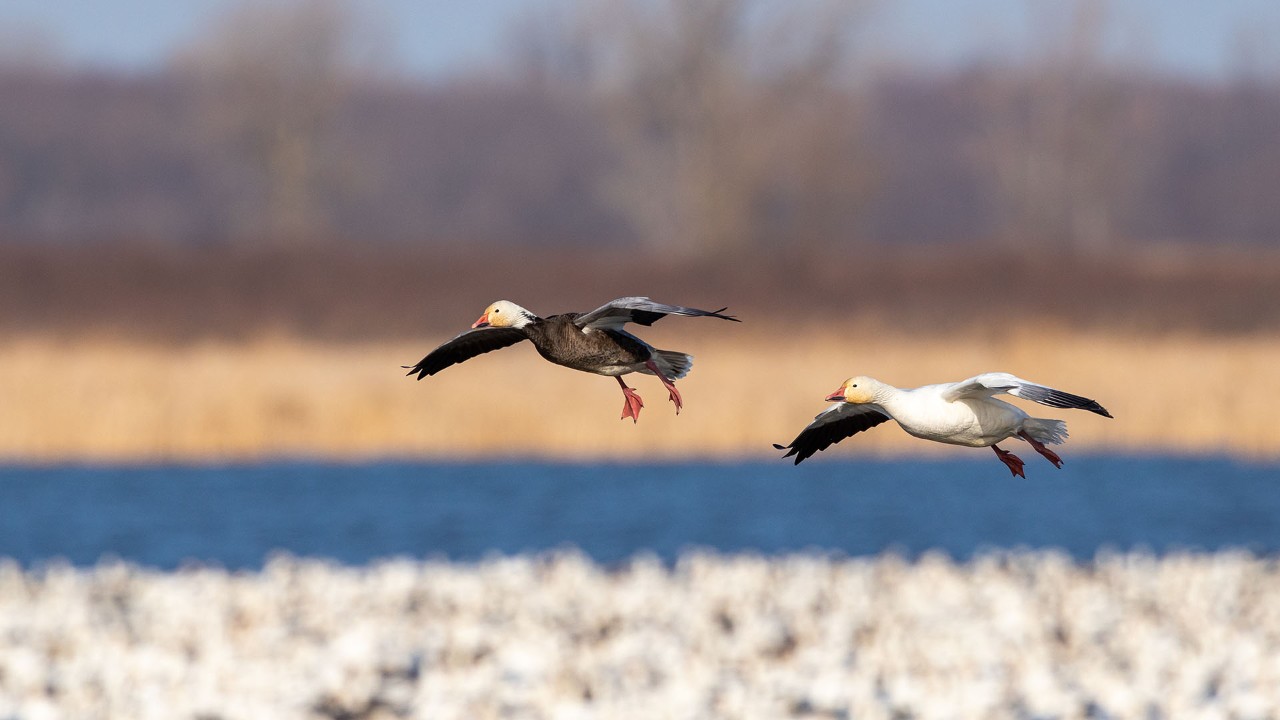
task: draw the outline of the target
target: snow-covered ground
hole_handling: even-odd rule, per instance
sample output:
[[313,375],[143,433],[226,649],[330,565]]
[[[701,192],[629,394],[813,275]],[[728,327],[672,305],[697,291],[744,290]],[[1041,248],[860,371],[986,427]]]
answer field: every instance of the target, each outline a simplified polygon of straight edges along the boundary
[[958,564],[943,557],[848,559],[799,555],[774,557],[686,554],[673,568],[643,557],[619,568],[605,568],[573,552],[545,556],[497,558],[476,564],[391,560],[357,568],[288,557],[273,558],[260,573],[198,568],[163,573],[116,563],[85,569],[56,565],[30,571],[0,560],[0,718],[244,719],[295,718],[957,718],[974,717],[1259,718],[1280,716],[1280,564],[1247,554],[1103,555],[1085,565],[1053,553],[1001,553]]

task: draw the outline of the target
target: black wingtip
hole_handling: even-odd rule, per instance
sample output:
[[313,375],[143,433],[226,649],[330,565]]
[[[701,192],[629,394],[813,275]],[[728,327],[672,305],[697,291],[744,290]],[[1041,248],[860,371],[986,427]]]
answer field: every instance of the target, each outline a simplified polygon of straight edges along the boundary
[[784,446],[773,442],[772,446],[778,450],[788,450],[780,459],[785,459],[789,457],[796,456],[795,464],[799,464],[805,457],[797,454],[799,450],[793,445]]
[[1022,389],[1020,396],[1051,407],[1078,409],[1088,411],[1109,418],[1114,418],[1111,414],[1095,400],[1063,391],[1037,386],[1028,386]]
[[709,313],[710,316],[732,321],[737,322],[743,322],[735,316],[721,314],[727,310],[727,306]]
[[1072,407],[1085,410],[1108,418],[1114,417],[1102,406],[1097,401],[1090,399],[1077,396],[1067,396],[1078,401]]

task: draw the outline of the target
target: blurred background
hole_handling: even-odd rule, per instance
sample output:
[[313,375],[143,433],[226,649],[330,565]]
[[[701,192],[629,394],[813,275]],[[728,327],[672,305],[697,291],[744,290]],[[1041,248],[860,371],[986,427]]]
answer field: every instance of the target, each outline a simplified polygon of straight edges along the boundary
[[[0,5],[0,717],[1271,717],[1280,711],[1280,617],[1274,609],[1280,530],[1280,372],[1280,6],[1267,0],[1168,3],[1157,0],[610,0],[258,0],[8,0]],[[1013,480],[989,451],[937,447],[882,426],[794,467],[775,458],[844,378],[863,373],[906,388],[988,372],[1001,370],[1099,400],[1116,418],[1034,407],[1071,425],[1062,471],[1024,451],[1029,480]],[[648,401],[639,423],[620,422],[616,383],[543,363],[527,345],[488,354],[416,383],[403,370],[504,298],[542,315],[591,309],[627,294],[737,314],[742,325],[676,317],[636,332],[654,345],[695,355],[679,418],[650,377],[632,383]]]
[[761,253],[803,255],[865,247],[955,247],[1001,251],[1002,256],[1096,255],[1161,246],[1271,251],[1280,232],[1276,127],[1280,10],[1261,0],[1230,0],[1205,9],[1134,0],[988,0],[958,6],[936,0],[888,3],[805,0],[780,7],[744,0],[687,4],[629,0],[602,9],[590,2],[493,0],[456,7],[448,3],[303,1],[166,3],[128,0],[107,10],[67,0],[15,0],[4,8],[3,177],[0,229],[9,245],[291,249],[306,246],[475,250],[502,246],[598,249],[741,262]]
[[[305,1],[164,3],[133,0],[102,8],[68,0],[17,0],[0,7],[0,324],[7,378],[1,382],[0,454],[17,459],[369,453],[433,456],[501,451],[483,422],[430,424],[441,415],[467,418],[495,384],[524,377],[538,416],[561,421],[505,450],[525,454],[758,453],[816,410],[814,400],[849,374],[869,373],[906,387],[999,368],[1109,400],[1127,419],[1081,441],[1143,449],[1278,451],[1280,434],[1262,422],[1229,427],[1243,413],[1264,412],[1278,381],[1262,368],[1280,324],[1280,12],[1266,1],[1232,0],[1205,8],[1134,0],[834,2],[667,1],[442,3]],[[608,416],[609,384],[543,367],[517,348],[415,386],[393,372],[468,325],[490,301],[506,297],[542,314],[586,309],[630,293],[698,307],[729,307],[749,322],[739,329],[669,320],[648,339],[698,355],[689,416],[682,431],[666,425],[584,444],[576,418]],[[1223,383],[1190,415],[1156,385]],[[786,422],[725,430],[761,410],[780,410]],[[768,374],[774,392],[731,392]],[[600,388],[580,405],[557,387]]]

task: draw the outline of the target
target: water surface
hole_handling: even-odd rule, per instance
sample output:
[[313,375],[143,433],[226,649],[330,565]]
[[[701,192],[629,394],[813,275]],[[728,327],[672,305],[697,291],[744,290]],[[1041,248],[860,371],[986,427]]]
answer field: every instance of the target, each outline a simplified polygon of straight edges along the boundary
[[768,554],[808,551],[856,556],[895,551],[910,555],[937,548],[961,559],[991,548],[1060,548],[1083,560],[1103,549],[1210,550],[1239,547],[1262,553],[1280,552],[1280,466],[1212,459],[1072,456],[1061,471],[1033,456],[1027,458],[1030,480],[1012,478],[996,458],[921,460],[854,460],[818,457],[798,467],[782,462],[721,463],[571,464],[537,462],[324,464],[297,462],[226,466],[0,468],[0,553],[29,567],[60,557],[81,566],[112,556],[167,570],[188,561],[255,569],[275,550],[359,565],[388,555],[473,560],[495,553],[508,554],[576,547],[602,563],[616,563],[643,551],[670,560],[689,547]]

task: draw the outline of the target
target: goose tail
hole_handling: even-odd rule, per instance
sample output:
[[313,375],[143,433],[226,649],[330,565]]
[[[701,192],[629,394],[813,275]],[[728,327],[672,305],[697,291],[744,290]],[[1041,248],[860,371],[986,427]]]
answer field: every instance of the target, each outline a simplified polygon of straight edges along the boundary
[[1027,418],[1023,423],[1022,429],[1035,440],[1047,444],[1061,444],[1069,437],[1065,421],[1053,419]]
[[661,371],[671,380],[675,380],[685,377],[691,369],[693,357],[687,354],[675,351],[655,350],[652,359]]

